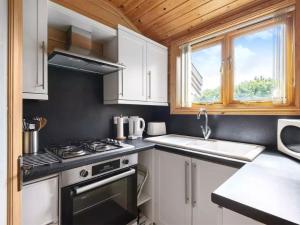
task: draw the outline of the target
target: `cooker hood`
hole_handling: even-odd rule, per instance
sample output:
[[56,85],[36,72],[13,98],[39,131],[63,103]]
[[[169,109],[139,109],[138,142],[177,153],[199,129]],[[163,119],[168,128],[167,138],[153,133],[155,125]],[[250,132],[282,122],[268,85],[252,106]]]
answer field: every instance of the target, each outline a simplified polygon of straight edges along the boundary
[[98,74],[103,75],[119,71],[126,68],[125,66],[120,64],[111,62],[100,58],[91,53],[92,51],[92,44],[91,33],[76,27],[71,26],[68,31],[67,35],[68,39],[67,41],[68,45],[68,50],[66,50],[55,48],[52,52],[48,57],[48,64],[51,65],[73,69],[78,70],[90,72]]

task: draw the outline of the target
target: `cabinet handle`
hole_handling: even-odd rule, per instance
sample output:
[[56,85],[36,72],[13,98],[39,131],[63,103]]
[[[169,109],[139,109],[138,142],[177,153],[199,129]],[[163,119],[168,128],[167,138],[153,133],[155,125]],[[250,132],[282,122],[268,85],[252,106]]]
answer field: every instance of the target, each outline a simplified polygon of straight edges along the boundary
[[189,164],[186,160],[185,162],[185,203],[188,204],[189,200]]
[[37,87],[42,87],[44,90],[45,86],[44,78],[45,74],[45,49],[46,49],[45,45],[45,41],[43,41],[41,46],[42,52],[42,79],[40,84],[40,75],[41,74],[37,73]]
[[192,197],[192,205],[193,209],[195,207],[197,202],[196,199],[196,164],[194,163],[192,163],[192,174],[191,172],[192,178],[191,177],[192,181],[192,195],[191,193]]
[[149,93],[148,98],[151,99],[151,71],[148,72],[149,80],[148,78],[149,83],[148,88],[149,88],[149,92],[147,93]]
[[24,157],[20,156],[18,158],[18,191],[22,191],[23,183],[23,170],[22,172],[23,164],[23,158]]
[[121,76],[121,89],[120,96],[122,96],[123,98],[124,94],[124,77],[123,73],[124,69],[122,69]]

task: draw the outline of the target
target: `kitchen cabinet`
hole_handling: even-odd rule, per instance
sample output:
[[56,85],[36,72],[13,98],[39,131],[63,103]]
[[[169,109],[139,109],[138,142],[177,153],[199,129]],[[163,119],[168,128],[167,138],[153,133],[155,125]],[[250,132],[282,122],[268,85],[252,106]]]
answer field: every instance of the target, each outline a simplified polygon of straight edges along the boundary
[[155,211],[155,223],[159,225],[190,225],[192,221],[192,210],[189,197],[190,193],[190,173],[191,159],[187,157],[182,156],[161,151],[155,151],[155,201],[154,205]]
[[257,225],[261,225],[263,224],[259,222],[250,218],[237,213],[225,208],[223,208],[223,212],[222,225]]
[[154,102],[160,102],[165,103],[168,101],[167,92],[167,87],[168,85],[167,78],[168,68],[167,70],[168,64],[167,59],[168,57],[167,52],[165,49],[158,46],[152,43],[147,42],[147,47],[147,86],[148,84],[147,91],[147,101]]
[[51,177],[45,178],[38,180],[36,180],[26,184],[24,184],[22,192],[22,225],[59,225],[58,218],[58,195],[59,191],[58,182],[58,176],[53,176]]
[[48,90],[47,55],[47,31],[48,27],[47,22],[47,8],[48,0],[25,0],[23,6],[23,99],[29,99],[48,100]]
[[192,177],[193,193],[192,194],[195,201],[192,205],[193,209],[193,224],[196,225],[207,225],[205,224],[216,225],[221,224],[222,220],[222,209],[211,201],[211,193],[217,189],[221,185],[239,169],[219,164],[196,159],[192,159]]
[[120,30],[118,34],[119,36],[119,61],[127,67],[126,69],[120,72],[121,80],[119,98],[124,100],[139,101],[146,101],[146,82],[145,78],[146,66],[146,41],[132,34],[122,30]]
[[117,40],[110,41],[103,46],[103,53],[105,57],[125,65],[127,68],[117,73],[104,76],[104,104],[129,104],[152,105],[168,105],[167,93],[168,89],[167,78],[168,54],[167,48],[155,42],[120,25],[118,28],[118,35]]
[[159,225],[217,225],[222,224],[222,209],[213,203],[211,201],[211,193],[221,185],[225,181],[237,171],[237,169],[227,166],[201,160],[187,157],[167,152],[157,151],[155,158],[156,167],[155,178],[155,222]]

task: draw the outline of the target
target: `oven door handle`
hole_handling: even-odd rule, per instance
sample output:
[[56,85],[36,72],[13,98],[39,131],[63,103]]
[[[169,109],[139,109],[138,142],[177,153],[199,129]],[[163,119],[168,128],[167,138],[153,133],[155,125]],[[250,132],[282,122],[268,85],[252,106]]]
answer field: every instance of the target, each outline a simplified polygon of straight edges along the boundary
[[134,169],[130,169],[130,170],[125,172],[108,178],[91,184],[81,187],[79,187],[75,188],[75,194],[80,194],[98,187],[100,187],[111,182],[117,181],[118,180],[129,176],[136,173],[136,170]]

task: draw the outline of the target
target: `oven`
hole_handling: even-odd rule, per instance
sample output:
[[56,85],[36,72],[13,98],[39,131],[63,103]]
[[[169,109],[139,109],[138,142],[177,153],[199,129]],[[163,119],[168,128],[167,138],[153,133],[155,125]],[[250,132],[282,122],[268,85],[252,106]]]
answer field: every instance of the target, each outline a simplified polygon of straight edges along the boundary
[[137,156],[130,155],[132,156],[115,159],[81,168],[77,168],[73,171],[68,171],[64,174],[62,174],[62,180],[63,186],[61,189],[61,219],[62,225],[124,225],[133,223],[136,221],[138,212],[137,209]]

